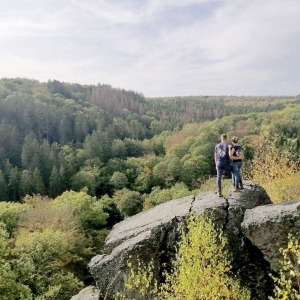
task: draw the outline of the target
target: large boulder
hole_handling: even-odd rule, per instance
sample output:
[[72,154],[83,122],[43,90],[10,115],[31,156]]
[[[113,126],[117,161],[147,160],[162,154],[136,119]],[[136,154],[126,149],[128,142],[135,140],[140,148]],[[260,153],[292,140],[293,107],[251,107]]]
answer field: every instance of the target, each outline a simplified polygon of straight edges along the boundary
[[242,223],[242,231],[251,241],[256,247],[258,247],[263,254],[265,259],[270,263],[272,269],[279,272],[279,262],[282,258],[282,254],[280,254],[279,248],[286,248],[287,246],[288,234],[290,233],[296,237],[300,237],[300,201],[290,201],[277,204],[256,207],[246,211],[244,219]]
[[141,260],[145,265],[151,261],[154,265],[154,276],[159,282],[162,277],[163,266],[169,265],[174,257],[187,216],[191,213],[199,214],[209,213],[218,227],[222,229],[229,242],[229,250],[232,254],[233,260],[233,269],[242,279],[242,283],[252,289],[252,299],[267,299],[270,287],[268,280],[268,262],[264,259],[262,254],[257,247],[252,244],[242,232],[241,225],[246,210],[272,203],[264,190],[252,182],[245,182],[243,191],[236,193],[229,191],[227,199],[218,197],[214,192],[201,193],[195,197],[191,196],[165,203],[126,219],[115,226],[107,238],[103,253],[93,258],[89,264],[89,269],[94,278],[101,295],[100,299],[112,299],[117,292],[125,293],[128,299],[141,299],[136,290],[124,291],[124,276],[129,270],[127,264],[129,258],[134,264]]
[[79,293],[71,298],[70,300],[99,300],[100,292],[96,287],[92,286],[88,286]]

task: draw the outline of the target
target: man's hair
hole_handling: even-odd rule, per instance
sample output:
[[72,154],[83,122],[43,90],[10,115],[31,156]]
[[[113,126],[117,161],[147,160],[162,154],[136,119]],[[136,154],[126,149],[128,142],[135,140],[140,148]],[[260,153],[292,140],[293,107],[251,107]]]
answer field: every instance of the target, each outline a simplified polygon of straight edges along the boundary
[[222,134],[221,137],[222,140],[227,140],[227,134]]

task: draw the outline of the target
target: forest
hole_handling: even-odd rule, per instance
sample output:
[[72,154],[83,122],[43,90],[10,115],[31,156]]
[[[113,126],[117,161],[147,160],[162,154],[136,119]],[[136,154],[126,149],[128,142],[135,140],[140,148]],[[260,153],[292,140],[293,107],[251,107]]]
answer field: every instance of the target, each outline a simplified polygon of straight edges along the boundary
[[244,177],[256,180],[265,188],[274,202],[286,201],[300,196],[298,184],[300,144],[298,133],[300,129],[300,96],[241,97],[233,96],[202,96],[155,98],[146,98],[141,93],[115,88],[107,84],[89,85],[74,84],[50,80],[46,82],[23,78],[2,78],[0,84],[0,293],[4,299],[44,299],[60,291],[56,299],[69,299],[92,280],[85,269],[90,257],[100,253],[105,238],[114,224],[127,217],[166,201],[197,193],[206,189],[215,189],[215,173],[213,150],[222,133],[239,136],[245,155]]

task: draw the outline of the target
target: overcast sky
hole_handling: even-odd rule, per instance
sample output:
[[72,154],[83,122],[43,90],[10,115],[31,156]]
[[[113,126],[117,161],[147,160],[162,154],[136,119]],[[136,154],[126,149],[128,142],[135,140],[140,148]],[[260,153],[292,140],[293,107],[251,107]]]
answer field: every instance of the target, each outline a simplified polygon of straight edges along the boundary
[[0,77],[25,77],[43,82],[54,79],[71,83],[92,84],[102,83],[143,93],[146,97],[204,95],[300,95],[300,0],[94,0],[0,0]]

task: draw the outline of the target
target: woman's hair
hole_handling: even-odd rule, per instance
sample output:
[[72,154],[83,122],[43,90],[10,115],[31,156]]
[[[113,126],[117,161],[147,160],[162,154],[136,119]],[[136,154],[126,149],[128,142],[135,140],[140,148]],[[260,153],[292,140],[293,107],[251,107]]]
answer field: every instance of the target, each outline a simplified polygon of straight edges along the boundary
[[231,141],[234,143],[237,143],[239,139],[237,136],[233,136],[235,137],[232,137]]

